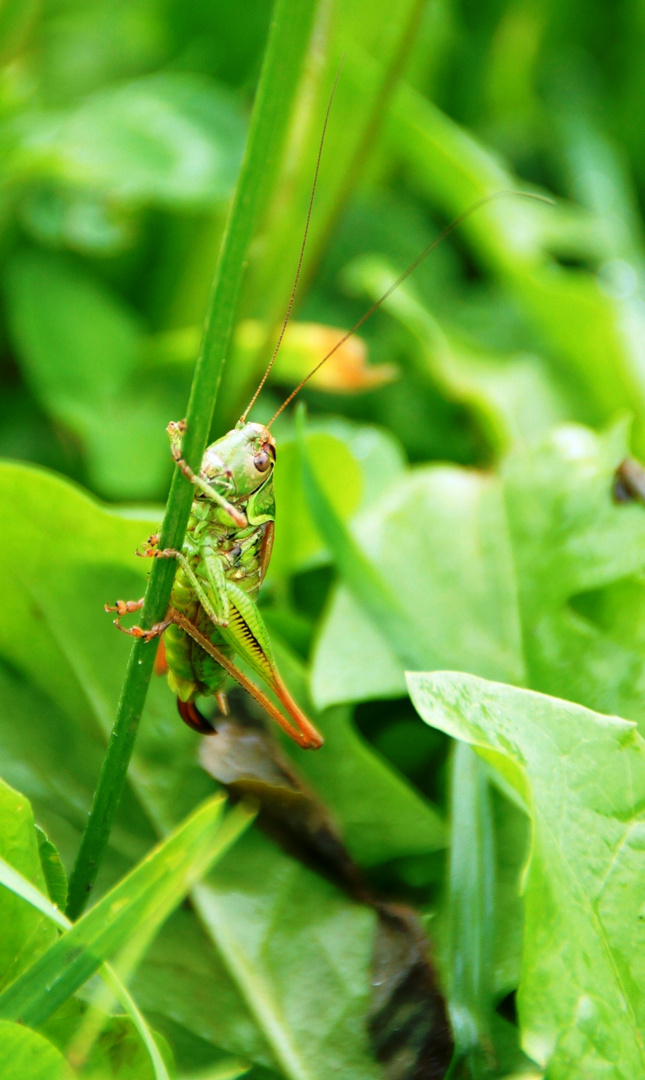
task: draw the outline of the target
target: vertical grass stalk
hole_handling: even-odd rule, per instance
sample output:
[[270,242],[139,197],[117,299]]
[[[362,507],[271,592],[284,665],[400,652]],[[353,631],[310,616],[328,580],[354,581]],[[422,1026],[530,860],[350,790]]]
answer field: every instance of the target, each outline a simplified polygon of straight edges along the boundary
[[[318,4],[289,0],[276,0],[268,41],[253,112],[247,146],[213,282],[200,353],[196,365],[186,417],[187,427],[183,445],[185,459],[197,470],[207,440],[232,329],[248,248],[277,172],[277,165],[305,59]],[[86,827],[70,880],[67,914],[73,920],[83,911],[100,865],[120,801],[153,666],[155,648],[137,639],[131,650],[115,720]],[[177,469],[173,477],[161,532],[160,547],[181,548],[193,495],[192,487]],[[169,600],[175,569],[174,560],[153,560],[141,621],[146,628],[163,619]]]

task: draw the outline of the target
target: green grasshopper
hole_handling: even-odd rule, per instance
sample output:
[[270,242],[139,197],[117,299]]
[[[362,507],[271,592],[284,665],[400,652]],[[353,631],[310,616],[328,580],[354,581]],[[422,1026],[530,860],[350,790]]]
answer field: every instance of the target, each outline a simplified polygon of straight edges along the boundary
[[[190,727],[202,734],[214,734],[216,729],[197,709],[196,697],[215,695],[221,714],[229,713],[224,687],[228,675],[234,677],[301,748],[318,749],[324,739],[293,699],[279,673],[272,652],[268,631],[255,602],[269,564],[274,537],[275,505],[273,478],[276,456],[275,442],[269,430],[275,419],[293,399],[314,373],[349,339],[447,235],[482,204],[502,195],[514,194],[550,202],[537,194],[521,192],[497,192],[480,199],[456,218],[423,251],[289,395],[267,426],[247,421],[247,417],[267,379],[288,324],[302,264],[328,118],[333,97],[332,90],[323,127],[299,261],[287,311],[273,355],[252,400],[235,428],[207,448],[197,475],[182,457],[181,443],[185,422],[170,422],[168,429],[173,460],[196,489],[182,551],[158,548],[158,537],[152,536],[139,554],[146,557],[175,558],[178,566],[165,619],[148,630],[135,626],[125,629],[119,618],[142,608],[143,601],[118,601],[104,610],[118,613],[114,624],[125,633],[150,641],[164,634],[169,685],[177,697],[179,714]],[[277,696],[289,720],[235,662],[237,654]]]
[[[206,449],[199,475],[194,474],[181,455],[181,439],[185,424],[172,422],[168,427],[173,457],[184,474],[197,487],[182,551],[157,548],[158,537],[151,537],[140,554],[149,557],[175,558],[179,564],[173,585],[169,609],[164,620],[148,630],[120,627],[119,617],[141,607],[143,601],[119,601],[105,610],[118,612],[115,624],[126,633],[149,640],[165,633],[165,652],[170,687],[177,696],[179,714],[190,727],[203,734],[213,734],[215,729],[194,705],[196,696],[214,695],[223,714],[229,712],[223,686],[228,674],[250,692],[296,743],[305,748],[319,748],[324,740],[291,696],[276,667],[268,633],[255,601],[269,564],[273,542],[275,511],[273,476],[276,452],[274,438],[263,425],[244,421]],[[290,722],[233,661],[238,653],[277,696],[294,723]]]
[[[152,536],[139,554],[145,557],[175,558],[179,563],[172,589],[170,606],[163,621],[147,630],[137,626],[125,629],[119,618],[140,609],[144,601],[120,601],[104,610],[118,613],[114,624],[123,632],[148,641],[165,634],[165,653],[170,687],[177,697],[178,709],[183,720],[198,733],[213,734],[216,729],[197,709],[195,698],[213,694],[223,715],[229,712],[223,686],[229,675],[252,695],[301,748],[318,749],[324,739],[291,696],[276,667],[267,630],[255,601],[269,564],[273,544],[275,513],[273,474],[276,456],[275,442],[268,428],[314,373],[354,331],[345,335],[291,394],[266,427],[246,420],[264,385],[280,347],[290,317],[301,270],[329,114],[338,78],[337,74],[325,115],[299,260],[287,311],[274,353],[252,399],[236,427],[206,449],[198,476],[182,457],[181,443],[185,422],[171,422],[167,428],[174,460],[196,489],[182,551],[158,548],[158,536]],[[292,720],[288,719],[233,661],[239,654],[276,696]]]

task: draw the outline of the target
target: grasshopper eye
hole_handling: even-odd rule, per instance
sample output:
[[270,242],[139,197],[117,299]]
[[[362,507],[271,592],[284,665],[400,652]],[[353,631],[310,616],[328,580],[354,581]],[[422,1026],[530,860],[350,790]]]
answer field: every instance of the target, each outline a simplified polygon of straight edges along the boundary
[[253,458],[253,463],[257,471],[261,473],[265,472],[269,467],[271,459],[269,454],[266,450],[262,450]]

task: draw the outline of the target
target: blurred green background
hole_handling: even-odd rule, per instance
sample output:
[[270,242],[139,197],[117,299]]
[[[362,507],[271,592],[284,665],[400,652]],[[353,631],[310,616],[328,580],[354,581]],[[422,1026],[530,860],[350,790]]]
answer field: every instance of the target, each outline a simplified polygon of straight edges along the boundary
[[[350,399],[318,392],[306,395],[317,413],[343,414],[389,427],[412,461],[438,459],[486,465],[515,439],[535,439],[556,419],[603,423],[622,408],[636,414],[640,441],[645,394],[643,376],[642,231],[638,214],[645,164],[639,117],[645,86],[640,67],[645,25],[642,5],[577,4],[408,2],[378,17],[357,1],[338,7],[323,4],[286,151],[269,186],[264,225],[253,247],[239,315],[261,322],[238,336],[217,412],[217,432],[233,424],[267,355],[295,267],[325,100],[341,53],[347,56],[332,114],[297,318],[348,328],[393,271],[400,271],[447,220],[484,192],[517,186],[555,194],[556,209],[506,199],[482,211],[437,251],[391,303],[394,319],[378,314],[364,330],[372,363],[397,363],[400,379]],[[0,453],[60,469],[108,500],[162,500],[171,470],[163,432],[167,419],[182,416],[225,216],[239,165],[271,10],[269,2],[227,3],[29,3],[2,6],[1,144],[2,378]],[[320,353],[305,341],[273,392],[276,400]],[[256,416],[268,416],[274,402],[265,399]]]
[[[271,353],[295,273],[324,113],[342,55],[345,59],[330,120],[295,316],[275,370],[250,418],[266,422],[299,380],[453,217],[488,194],[514,189],[553,197],[555,205],[513,197],[493,200],[463,223],[361,329],[361,339],[305,389],[309,455],[339,517],[349,520],[358,544],[401,599],[421,668],[449,668],[535,690],[638,721],[645,682],[645,538],[640,506],[615,508],[610,497],[613,472],[630,445],[645,452],[645,322],[641,193],[644,189],[645,4],[604,2],[320,0],[285,139],[267,159],[260,226],[251,247],[212,432],[214,439],[237,422]],[[217,256],[242,156],[272,11],[269,0],[194,0],[6,0],[0,7],[0,455],[64,475],[4,466],[1,508],[8,541],[0,628],[3,776],[29,797],[69,868],[76,853],[123,675],[128,648],[101,610],[104,602],[141,593],[146,569],[131,553],[160,519],[172,469],[164,427],[184,415]],[[323,752],[296,760],[332,811],[352,854],[386,895],[407,898],[427,914],[461,1050],[474,1052],[464,1076],[507,1075],[529,1066],[521,1051],[514,995],[526,971],[522,1037],[537,1029],[552,998],[558,1039],[572,1024],[557,952],[539,943],[535,920],[524,931],[520,892],[530,826],[501,779],[492,788],[467,758],[455,768],[451,740],[419,719],[408,699],[400,652],[375,626],[350,590],[337,552],[326,549],[306,508],[289,409],[274,426],[278,444],[276,549],[261,601],[284,674],[328,737]],[[374,913],[362,911],[254,832],[233,850],[199,923],[188,910],[178,911],[136,976],[139,998],[186,1070],[209,1065],[226,1051],[252,1062],[254,1076],[377,1076],[363,1033]],[[212,787],[197,763],[197,739],[179,724],[168,688],[157,681],[150,694],[125,803],[98,889],[118,879]],[[338,1016],[320,1016],[305,988],[319,977],[350,1021],[346,1041],[337,1044]],[[552,962],[546,991],[530,981]],[[596,929],[581,918],[580,949]],[[320,924],[334,946],[317,949]],[[244,978],[259,970],[260,990]]]

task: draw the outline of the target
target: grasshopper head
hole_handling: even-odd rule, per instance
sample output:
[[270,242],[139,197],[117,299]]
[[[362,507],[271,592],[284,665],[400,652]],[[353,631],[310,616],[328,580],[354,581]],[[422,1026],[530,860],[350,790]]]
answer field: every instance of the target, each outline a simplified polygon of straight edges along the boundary
[[205,451],[200,472],[201,476],[231,498],[248,496],[261,487],[272,474],[276,456],[275,441],[264,425],[248,422],[232,430],[208,447]]

